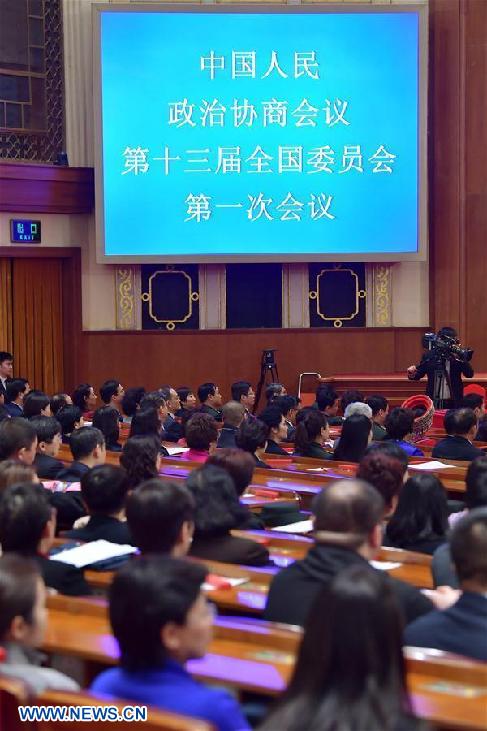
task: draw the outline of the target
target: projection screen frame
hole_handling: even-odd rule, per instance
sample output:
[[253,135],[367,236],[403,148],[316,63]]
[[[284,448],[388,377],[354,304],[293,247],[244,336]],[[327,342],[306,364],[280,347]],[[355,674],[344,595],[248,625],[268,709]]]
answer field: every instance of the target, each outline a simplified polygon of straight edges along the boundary
[[[202,263],[317,262],[336,261],[377,262],[426,261],[428,257],[428,187],[427,172],[428,149],[427,145],[428,61],[428,7],[424,3],[416,2],[393,5],[318,4],[314,5],[267,5],[253,2],[223,5],[180,3],[92,4],[93,43],[93,78],[95,179],[96,261],[103,264],[142,263]],[[126,255],[106,255],[105,250],[103,167],[101,44],[101,12],[108,13],[182,13],[227,14],[243,13],[260,14],[363,14],[390,13],[395,14],[417,12],[419,21],[418,60],[418,247],[417,252],[347,253],[336,252],[297,254],[283,254],[275,253],[228,254]]]

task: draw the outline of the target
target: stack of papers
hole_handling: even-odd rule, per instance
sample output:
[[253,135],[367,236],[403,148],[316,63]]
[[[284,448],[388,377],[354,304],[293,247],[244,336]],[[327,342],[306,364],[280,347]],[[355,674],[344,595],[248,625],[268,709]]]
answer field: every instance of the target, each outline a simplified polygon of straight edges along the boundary
[[273,527],[272,530],[275,531],[289,533],[305,534],[311,532],[313,529],[313,520],[305,520],[303,521],[299,521],[294,523],[281,526]]
[[112,543],[105,540],[97,540],[78,546],[64,550],[50,557],[51,560],[69,564],[78,568],[82,568],[98,562],[114,558],[126,556],[137,552],[137,548],[130,545]]
[[440,469],[444,469],[453,468],[454,465],[445,464],[439,461],[433,461],[435,460],[416,464],[409,464],[409,469],[418,470],[430,471],[434,471]]

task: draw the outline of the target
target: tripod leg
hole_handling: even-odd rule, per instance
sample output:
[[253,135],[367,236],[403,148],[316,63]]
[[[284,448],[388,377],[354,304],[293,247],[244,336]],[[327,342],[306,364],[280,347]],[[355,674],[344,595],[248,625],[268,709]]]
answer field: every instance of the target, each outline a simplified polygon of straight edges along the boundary
[[255,414],[259,403],[262,391],[265,381],[266,372],[265,368],[261,368],[260,379],[256,389],[256,395],[254,405],[252,411],[253,414]]

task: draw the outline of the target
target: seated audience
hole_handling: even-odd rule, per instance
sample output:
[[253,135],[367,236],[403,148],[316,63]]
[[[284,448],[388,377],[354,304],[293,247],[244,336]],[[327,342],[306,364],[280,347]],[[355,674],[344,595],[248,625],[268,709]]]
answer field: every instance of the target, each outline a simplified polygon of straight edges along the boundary
[[142,554],[169,554],[175,557],[183,557],[188,553],[193,538],[195,505],[193,496],[185,485],[180,483],[165,481],[155,478],[141,483],[137,488],[129,494],[126,503],[126,510],[127,522],[134,545],[137,545]]
[[413,718],[407,691],[406,669],[402,653],[402,620],[391,585],[384,573],[371,571],[365,566],[356,565],[339,572],[319,593],[307,620],[304,636],[290,682],[270,716],[259,731],[302,731],[312,729],[323,731],[362,729],[366,731],[412,731],[423,726]]
[[56,418],[45,416],[38,416],[30,419],[29,422],[36,432],[37,436],[37,452],[33,464],[39,478],[49,480],[56,480],[61,471],[65,469],[63,462],[56,458],[60,450],[61,444],[61,427]]
[[235,436],[245,416],[245,407],[240,403],[236,401],[228,401],[223,407],[222,412],[223,426],[219,433],[217,444],[217,448],[236,448]]
[[180,401],[180,409],[176,412],[176,416],[183,416],[185,412],[194,412],[196,408],[197,404],[197,400],[195,395],[191,388],[187,386],[182,386],[176,389],[176,391]]
[[462,592],[456,603],[444,611],[431,612],[429,616],[419,618],[406,629],[404,639],[406,645],[418,647],[429,647],[448,652],[464,655],[472,659],[487,662],[487,507],[473,509],[463,518],[456,523],[450,538],[450,550]]
[[267,441],[267,427],[258,419],[252,420],[244,420],[239,429],[236,436],[236,446],[246,452],[250,453],[253,457],[256,466],[262,468],[271,468],[262,458],[264,458]]
[[245,731],[249,728],[240,711],[236,702],[225,690],[208,688],[193,678],[184,667],[190,659],[203,657],[211,640],[213,613],[201,589],[206,573],[205,568],[199,564],[168,557],[143,557],[138,560],[128,562],[116,575],[110,589],[110,619],[112,630],[120,649],[120,668],[112,668],[99,675],[91,686],[91,690],[109,697],[126,699],[136,703],[154,706],[176,713],[188,715],[208,722],[218,731]]
[[366,399],[366,404],[372,409],[372,435],[374,441],[382,441],[386,436],[385,421],[389,411],[389,405],[387,399],[380,395],[374,394]]
[[80,570],[70,565],[49,559],[48,555],[53,544],[56,527],[56,512],[50,504],[45,491],[40,485],[19,483],[8,487],[2,492],[0,499],[0,542],[3,554],[18,553],[35,560],[44,579],[45,584],[63,594],[72,595],[92,594]]
[[51,397],[50,402],[50,406],[52,415],[56,416],[59,411],[66,406],[72,406],[73,404],[71,397],[65,393],[56,393]]
[[366,455],[373,453],[382,453],[394,458],[400,462],[404,471],[404,476],[403,481],[407,480],[409,476],[408,470],[409,460],[407,453],[396,443],[390,440],[383,440],[379,442],[372,442],[366,450]]
[[[237,448],[228,448],[226,449],[220,449],[208,458],[206,465],[211,465],[223,468],[230,476],[233,480],[236,491],[239,498],[243,495],[246,490],[251,483],[255,467],[255,462],[251,454]],[[265,525],[258,515],[253,512],[241,503],[242,513],[242,521],[238,528],[247,529],[264,529]]]
[[213,466],[205,466],[192,472],[185,483],[195,499],[195,534],[189,554],[204,559],[258,566],[268,564],[269,554],[266,548],[253,540],[231,536],[230,531],[240,526],[247,516],[247,512],[240,504],[234,483],[228,472],[221,468]]
[[140,406],[140,404],[146,393],[145,388],[141,387],[134,387],[126,390],[122,398],[121,404],[122,418],[123,423],[127,423],[130,424],[133,417]]
[[327,419],[321,411],[311,408],[301,411],[296,421],[295,444],[295,455],[324,460],[328,460],[332,459],[332,454],[324,449],[323,445],[329,438],[330,433]]
[[372,424],[369,417],[359,414],[353,414],[344,420],[341,433],[340,438],[333,454],[333,459],[342,461],[353,462],[360,462],[366,450],[372,439]]
[[[466,477],[466,489],[464,497],[466,506],[466,510],[461,513],[454,514],[455,522],[459,519],[467,515],[467,512],[476,508],[487,507],[487,454],[472,461],[467,470]],[[447,585],[458,589],[458,580],[452,563],[449,543],[444,543],[434,553],[431,567],[435,586]]]
[[366,404],[362,402],[351,402],[346,408],[344,414],[344,420],[346,420],[350,417],[354,415],[361,415],[367,418],[372,422],[372,411],[371,407]]
[[72,395],[72,405],[76,406],[84,417],[88,420],[91,418],[96,406],[97,397],[92,385],[85,383],[77,386]]
[[285,441],[290,442],[294,441],[296,427],[295,426],[297,410],[297,400],[294,396],[285,395],[274,398],[273,405],[279,408],[284,417],[287,428],[287,435]]
[[322,384],[316,389],[316,401],[313,407],[317,409],[325,415],[330,425],[340,425],[343,421],[342,417],[338,416],[338,412],[340,404],[340,400],[338,394],[330,385]]
[[14,459],[28,465],[32,465],[36,456],[37,440],[36,432],[32,425],[25,419],[18,417],[14,417],[0,422],[0,461],[8,459]]
[[137,435],[129,438],[124,445],[122,451],[120,458],[120,465],[126,470],[129,480],[129,488],[134,489],[141,483],[146,480],[158,477],[161,464],[160,447],[160,442],[157,436],[152,434],[146,435]]
[[8,459],[0,462],[0,494],[7,487],[13,484],[22,483],[38,483],[38,477],[33,467],[13,459]]
[[265,395],[266,401],[268,406],[272,404],[278,397],[287,395],[286,389],[284,385],[276,382],[273,382],[268,385],[265,390]]
[[43,641],[46,627],[45,586],[34,561],[10,553],[0,557],[0,642],[3,652],[0,661],[0,676],[20,679],[27,687],[29,694],[37,695],[46,690],[79,691],[79,685],[69,677],[54,669],[42,667],[43,655],[36,651]]
[[11,417],[23,417],[23,402],[30,390],[29,384],[27,380],[23,378],[17,378],[7,382],[6,388],[6,399],[5,408]]
[[[201,405],[199,411],[209,415],[216,421],[222,421],[222,417],[220,409],[222,402],[222,396],[217,385],[211,382],[207,382],[199,386],[197,393]],[[235,399],[232,392],[232,398],[235,400],[240,401],[240,399]]]
[[106,406],[110,406],[120,412],[121,410],[121,403],[125,392],[123,386],[115,379],[111,379],[106,381],[101,385],[99,390],[101,399]]
[[199,462],[206,462],[208,457],[216,448],[218,436],[218,429],[214,419],[209,413],[204,413],[198,412],[191,417],[186,424],[185,431],[186,443],[190,450],[182,455],[183,459]]
[[[472,409],[476,416],[480,430],[480,425],[486,414],[485,407],[485,397],[478,393],[470,393],[464,396],[460,404],[460,408],[465,408]],[[475,437],[475,441],[482,441],[477,433]]]
[[[169,411],[167,402],[162,390],[157,390],[145,394],[140,403],[140,410],[143,411],[148,408],[152,408],[156,410],[162,430],[169,416]],[[165,395],[167,396],[170,391]]]
[[57,421],[60,423],[62,432],[62,443],[69,444],[71,434],[76,430],[84,426],[84,419],[80,409],[76,406],[69,406],[69,405],[62,408],[57,412],[56,417]]
[[436,444],[432,451],[432,457],[453,460],[457,460],[470,461],[484,454],[484,452],[473,445],[472,443],[477,433],[478,423],[477,417],[472,409],[466,408],[448,410],[444,418],[445,432],[447,432],[447,436]]
[[384,518],[387,519],[393,514],[397,506],[399,495],[403,487],[407,467],[397,459],[382,451],[376,450],[366,452],[359,464],[358,470],[356,474],[357,479],[363,480],[375,488],[384,500],[385,508]]
[[75,430],[71,435],[70,440],[70,448],[74,461],[60,472],[57,479],[64,482],[79,482],[84,474],[93,467],[100,464],[104,464],[106,457],[106,449],[104,437],[98,428],[85,426]]
[[448,506],[446,494],[441,482],[433,473],[420,473],[409,478],[400,493],[396,510],[388,522],[385,535],[386,540],[385,544],[404,549],[417,552],[431,554],[446,540],[448,527]]
[[355,389],[349,389],[343,393],[340,402],[341,410],[344,415],[346,409],[349,404],[359,402],[364,402],[365,400],[363,393]]
[[90,518],[84,527],[72,530],[65,533],[68,538],[86,542],[102,539],[115,543],[124,544],[132,544],[132,539],[125,518],[125,503],[129,488],[128,478],[125,470],[119,467],[110,465],[97,465],[84,474],[81,480],[81,496]]
[[24,399],[23,404],[23,414],[24,418],[29,418],[37,416],[44,416],[51,417],[52,415],[49,397],[44,393],[40,391],[33,391],[32,389]]
[[155,436],[159,439],[161,438],[162,426],[159,416],[158,410],[154,401],[148,402],[144,399],[143,405],[136,412],[132,418],[130,428],[129,436],[131,437],[140,435],[141,436],[151,435]]
[[390,411],[385,420],[385,425],[387,433],[386,439],[390,439],[396,443],[410,456],[424,456],[423,452],[408,440],[413,434],[414,413],[409,409],[405,409],[401,407],[396,407]]
[[[368,561],[375,558],[381,546],[382,534],[381,523],[385,508],[383,500],[375,488],[360,480],[350,479],[336,482],[322,490],[314,504],[314,534],[315,542],[305,558],[283,569],[273,578],[269,591],[264,618],[273,621],[304,625],[312,605],[321,588],[348,566],[357,565],[368,567]],[[409,622],[433,608],[432,602],[413,586],[388,576],[389,581],[402,608],[405,619]]]
[[236,381],[231,386],[231,390],[232,400],[236,401],[244,406],[246,419],[253,418],[251,411],[254,407],[256,395],[251,385],[248,381]]
[[163,437],[166,441],[177,442],[184,436],[183,428],[180,422],[182,420],[177,416],[181,409],[180,399],[175,389],[167,385],[160,388],[158,393],[165,399],[167,410],[167,415],[163,423],[164,432]]
[[266,451],[267,454],[289,456],[289,455],[280,445],[287,437],[287,425],[281,410],[273,404],[264,409],[264,411],[259,414],[259,418],[268,428]]
[[118,440],[120,436],[119,423],[119,412],[112,406],[105,406],[96,410],[94,414],[92,423],[93,427],[100,430],[104,437],[107,451],[113,451],[120,452],[122,447]]

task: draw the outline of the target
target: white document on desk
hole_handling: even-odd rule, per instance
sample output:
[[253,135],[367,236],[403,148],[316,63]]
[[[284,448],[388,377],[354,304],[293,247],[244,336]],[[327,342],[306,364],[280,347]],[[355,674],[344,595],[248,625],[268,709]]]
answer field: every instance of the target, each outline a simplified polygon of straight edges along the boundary
[[136,552],[137,548],[127,544],[116,544],[101,539],[71,548],[66,549],[50,557],[50,560],[57,561],[72,565],[78,568],[82,568],[100,561],[118,557],[127,556]]
[[445,464],[441,462],[432,460],[427,462],[415,464],[409,464],[409,469],[425,471],[434,471],[442,469],[454,468],[454,465]]

